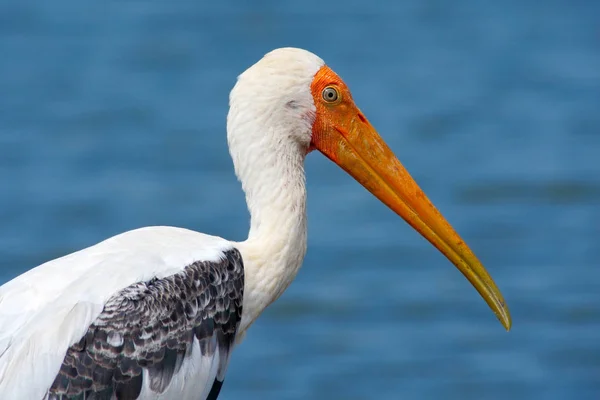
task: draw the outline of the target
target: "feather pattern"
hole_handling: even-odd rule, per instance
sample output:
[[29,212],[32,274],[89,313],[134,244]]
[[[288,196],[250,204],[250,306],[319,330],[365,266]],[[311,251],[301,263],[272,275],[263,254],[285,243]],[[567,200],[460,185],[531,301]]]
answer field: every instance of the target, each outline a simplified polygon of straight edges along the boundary
[[219,357],[216,377],[224,374],[242,313],[243,287],[244,276],[242,259],[238,250],[233,249],[225,252],[225,258],[217,262],[196,262],[184,268],[181,272],[165,278],[140,282],[123,289],[109,299],[102,312],[79,341],[69,348],[60,369],[48,393],[48,400],[87,398],[93,395],[132,399],[137,399],[145,385],[153,393],[163,393],[180,370],[184,361],[193,350],[193,342],[197,340],[202,357]]

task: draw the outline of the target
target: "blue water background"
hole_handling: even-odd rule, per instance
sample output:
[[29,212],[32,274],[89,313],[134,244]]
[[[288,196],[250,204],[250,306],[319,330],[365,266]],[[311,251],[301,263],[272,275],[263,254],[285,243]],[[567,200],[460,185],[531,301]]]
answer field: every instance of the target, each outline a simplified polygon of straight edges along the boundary
[[140,226],[162,224],[181,226],[238,240],[246,238],[249,217],[227,152],[225,130],[228,95],[237,75],[271,49],[283,46],[305,47],[318,54],[347,81],[358,104],[435,203],[484,262],[505,295],[513,315],[514,329],[507,334],[464,278],[422,238],[324,157],[313,152],[307,161],[309,200],[309,250],[302,270],[288,292],[259,319],[233,357],[222,395],[222,399],[600,399],[600,2],[594,1],[366,1],[172,1],[6,0],[0,4],[0,283],[45,261],[92,244],[114,234]]

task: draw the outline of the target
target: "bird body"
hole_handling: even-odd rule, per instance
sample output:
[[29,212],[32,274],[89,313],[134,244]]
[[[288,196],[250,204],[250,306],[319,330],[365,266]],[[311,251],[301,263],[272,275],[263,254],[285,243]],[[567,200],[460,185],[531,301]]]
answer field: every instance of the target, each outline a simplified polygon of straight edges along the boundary
[[38,266],[0,287],[0,398],[7,400],[36,399],[183,399],[214,400],[219,395],[232,350],[259,315],[289,287],[302,264],[307,246],[306,200],[304,159],[315,148],[334,161],[424,236],[462,271],[493,309],[506,327],[510,326],[509,315],[499,291],[479,261],[421,191],[355,105],[345,83],[317,56],[304,50],[287,48],[272,51],[239,76],[230,96],[230,108],[227,119],[227,139],[236,174],[242,184],[251,218],[248,239],[236,242],[180,228],[168,227],[147,227],[120,234],[88,248]]
[[[136,292],[147,292],[155,303],[163,294],[138,287],[153,281],[163,281],[180,273],[199,260],[206,263],[219,263],[228,251],[235,250],[232,243],[220,238],[180,228],[166,227],[147,227],[123,233],[88,248],[46,263],[23,274],[0,288],[0,391],[3,399],[43,399],[57,375],[69,348],[85,337],[91,325],[96,322],[111,301],[127,313],[132,312],[125,300],[135,298]],[[165,301],[165,310],[160,310],[160,302],[148,311],[159,311],[145,320],[153,318],[159,320],[170,317],[179,301]],[[134,334],[136,320],[132,319],[131,323],[113,331],[118,335],[128,329]],[[161,323],[154,333],[141,331],[139,336],[153,334],[157,337],[161,336],[160,328],[168,325]],[[209,360],[218,367],[226,368],[228,359],[222,360]],[[216,377],[216,371],[211,371],[209,380],[211,385]],[[241,303],[244,288],[240,287],[239,299]],[[190,359],[188,364],[199,361]],[[179,304],[187,304],[180,299]],[[189,332],[195,327],[190,325]]]

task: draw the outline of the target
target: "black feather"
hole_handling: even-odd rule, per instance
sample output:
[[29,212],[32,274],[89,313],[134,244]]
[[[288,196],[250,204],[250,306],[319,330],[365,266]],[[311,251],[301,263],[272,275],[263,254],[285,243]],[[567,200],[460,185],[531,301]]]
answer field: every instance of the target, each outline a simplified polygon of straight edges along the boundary
[[219,381],[218,379],[215,379],[212,386],[209,394],[206,400],[215,400],[217,399],[223,384],[223,381]]

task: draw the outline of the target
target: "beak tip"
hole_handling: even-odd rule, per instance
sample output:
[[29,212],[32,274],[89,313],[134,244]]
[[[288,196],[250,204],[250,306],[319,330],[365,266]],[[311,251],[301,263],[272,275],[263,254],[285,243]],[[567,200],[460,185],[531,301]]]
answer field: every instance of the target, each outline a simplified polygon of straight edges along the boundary
[[505,304],[501,310],[501,311],[497,316],[499,320],[506,330],[508,332],[511,330],[512,326],[512,319],[509,311]]

